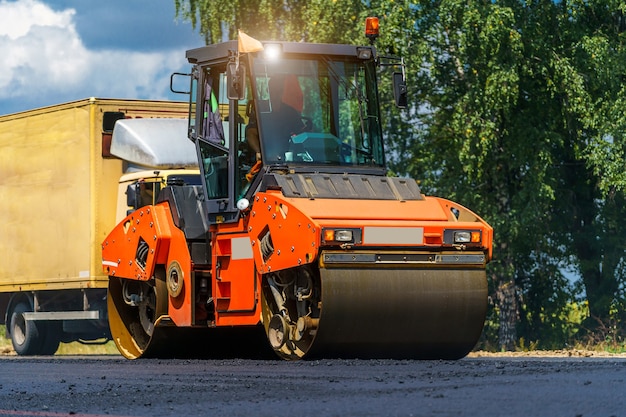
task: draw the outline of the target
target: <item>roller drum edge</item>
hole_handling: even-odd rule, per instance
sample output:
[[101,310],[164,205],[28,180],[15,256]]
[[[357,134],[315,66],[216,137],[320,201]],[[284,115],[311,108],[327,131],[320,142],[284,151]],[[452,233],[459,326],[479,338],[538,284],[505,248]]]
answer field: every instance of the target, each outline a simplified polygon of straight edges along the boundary
[[479,339],[484,323],[487,306],[487,284],[485,270],[481,268],[455,269],[362,269],[320,268],[322,296],[322,305],[318,331],[306,357],[336,357],[458,359],[468,354]]
[[[235,358],[266,359],[275,357],[267,342],[264,331],[262,326],[245,326],[229,328],[214,328],[210,329],[205,327],[181,328],[166,324],[161,320],[155,320],[156,324],[150,335],[146,334],[138,317],[136,309],[128,306],[122,299],[122,290],[119,279],[111,277],[109,286],[108,301],[109,323],[113,339],[120,353],[128,359],[151,358]],[[160,315],[165,311],[163,305],[159,305],[157,310]],[[157,293],[164,290],[157,279]]]

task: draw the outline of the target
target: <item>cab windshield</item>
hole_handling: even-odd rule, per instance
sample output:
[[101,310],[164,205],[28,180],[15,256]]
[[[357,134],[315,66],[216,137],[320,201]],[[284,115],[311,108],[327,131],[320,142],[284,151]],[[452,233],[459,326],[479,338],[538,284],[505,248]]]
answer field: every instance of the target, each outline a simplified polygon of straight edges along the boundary
[[251,105],[255,107],[260,132],[261,148],[264,162],[271,164],[308,165],[374,166],[379,167],[384,165],[381,131],[377,100],[374,63],[370,61],[350,60],[322,56],[312,60],[294,59],[269,60],[260,55],[252,60],[252,75],[253,99]]

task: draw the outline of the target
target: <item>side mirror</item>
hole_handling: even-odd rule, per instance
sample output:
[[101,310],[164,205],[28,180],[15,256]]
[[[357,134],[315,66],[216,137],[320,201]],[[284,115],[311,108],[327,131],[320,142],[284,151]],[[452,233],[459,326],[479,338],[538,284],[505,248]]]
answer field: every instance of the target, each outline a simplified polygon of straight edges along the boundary
[[227,75],[228,81],[227,94],[229,100],[241,100],[245,98],[245,88],[246,90],[245,82],[246,74],[244,66],[240,65],[237,67],[236,63],[229,63],[227,67]]
[[393,72],[393,82],[394,96],[395,102],[397,107],[402,108],[406,108],[408,103],[408,94],[406,82],[405,78],[401,72]]
[[192,78],[192,74],[187,73],[183,73],[173,72],[170,77],[170,91],[177,94],[187,94],[185,95],[191,94],[191,88],[189,87],[190,83],[190,79]]
[[115,156],[110,153],[112,137],[114,126],[117,120],[124,119],[126,114],[123,112],[103,112],[102,133],[102,146],[101,153],[102,157],[107,158],[111,158]]
[[117,120],[124,119],[126,115],[124,112],[118,112],[108,111],[103,113],[102,131],[105,133],[113,133],[114,126]]
[[140,192],[138,183],[134,183],[127,186],[126,193],[127,206],[131,207],[136,210],[140,205]]

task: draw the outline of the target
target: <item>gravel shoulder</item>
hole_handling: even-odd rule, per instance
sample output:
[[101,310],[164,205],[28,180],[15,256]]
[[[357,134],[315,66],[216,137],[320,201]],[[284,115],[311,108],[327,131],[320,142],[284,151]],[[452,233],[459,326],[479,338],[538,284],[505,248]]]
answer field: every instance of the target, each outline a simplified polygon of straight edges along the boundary
[[626,358],[626,352],[619,353],[615,353],[603,351],[598,351],[574,349],[572,350],[543,350],[523,351],[519,352],[515,351],[496,352],[478,351],[472,352],[466,357],[471,358],[504,358],[508,357],[517,358],[570,358],[589,358],[593,357],[612,358]]

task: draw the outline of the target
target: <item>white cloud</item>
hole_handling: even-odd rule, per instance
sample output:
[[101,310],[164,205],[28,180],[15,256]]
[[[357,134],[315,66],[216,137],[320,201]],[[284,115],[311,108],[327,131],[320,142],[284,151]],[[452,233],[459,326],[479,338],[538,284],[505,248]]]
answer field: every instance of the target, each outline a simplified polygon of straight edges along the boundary
[[142,98],[161,99],[166,98],[169,87],[169,74],[186,65],[183,50],[144,53],[110,49],[88,50],[76,30],[74,19],[76,13],[74,9],[55,11],[40,0],[22,0],[12,1],[0,0],[0,57],[0,102],[24,100],[41,106],[93,96],[119,98]]
[[49,26],[65,28],[69,27],[73,31],[72,17],[75,13],[75,9],[69,9],[62,12],[54,12],[49,7],[42,3],[35,0],[9,1],[1,0],[0,5],[0,36],[5,35],[14,40],[26,35],[35,24],[42,26]]

